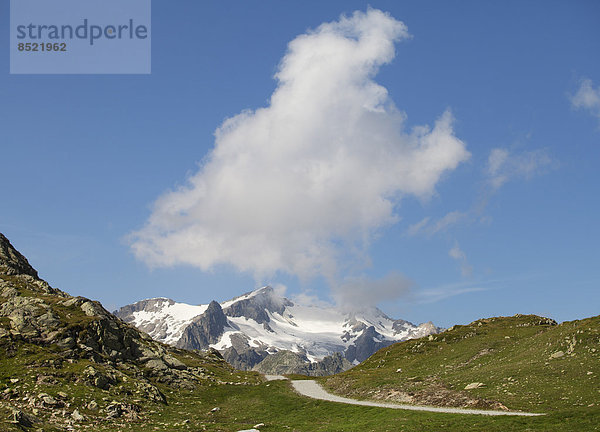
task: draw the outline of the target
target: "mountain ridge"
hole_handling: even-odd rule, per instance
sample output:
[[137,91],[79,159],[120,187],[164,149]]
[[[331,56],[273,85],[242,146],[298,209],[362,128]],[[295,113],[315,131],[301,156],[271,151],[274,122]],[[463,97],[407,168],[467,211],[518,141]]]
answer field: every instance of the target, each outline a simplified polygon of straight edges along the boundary
[[[344,367],[362,362],[376,351],[393,343],[438,332],[441,330],[429,322],[417,326],[403,319],[393,320],[376,307],[361,311],[343,312],[336,308],[302,304],[278,295],[272,287],[265,286],[220,303],[213,301],[208,305],[191,305],[177,302],[165,297],[144,300],[124,306],[113,314],[147,332],[157,340],[187,349],[218,349],[229,363],[240,369],[252,369],[276,352],[287,351],[296,354],[296,360],[303,359],[309,363],[318,363],[326,359],[324,364],[340,366],[341,362],[332,361],[331,355],[341,353],[345,361]],[[322,366],[314,365],[298,369],[323,372]],[[329,373],[342,371],[337,367]]]

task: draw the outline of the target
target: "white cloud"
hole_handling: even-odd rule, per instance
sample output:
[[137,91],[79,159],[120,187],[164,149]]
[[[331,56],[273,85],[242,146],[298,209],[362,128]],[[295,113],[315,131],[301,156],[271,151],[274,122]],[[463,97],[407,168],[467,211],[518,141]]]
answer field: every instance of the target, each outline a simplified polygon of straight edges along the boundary
[[343,283],[336,285],[333,289],[333,296],[337,304],[342,310],[349,311],[356,311],[375,307],[380,303],[404,297],[409,295],[414,283],[399,273],[391,273],[380,279],[373,279],[366,277],[356,277],[346,278]]
[[432,219],[429,216],[424,218],[420,221],[416,223],[409,226],[407,230],[407,235],[412,236],[417,235],[425,231],[428,226],[429,226],[429,221]]
[[487,288],[477,285],[450,284],[442,287],[421,290],[416,299],[416,303],[434,303],[445,299],[451,297],[463,294],[475,292],[487,291]]
[[454,211],[448,213],[444,216],[436,221],[431,221],[431,217],[426,217],[420,221],[410,226],[407,230],[407,235],[412,236],[422,234],[430,236],[442,231],[444,231],[449,227],[459,222],[465,218],[468,214],[458,211]]
[[600,121],[600,87],[594,88],[592,81],[589,79],[582,79],[579,88],[575,94],[571,96],[571,102],[573,107],[577,109],[584,109],[594,116]]
[[523,178],[528,179],[539,173],[545,168],[552,164],[552,160],[545,150],[542,149],[514,154],[507,149],[499,148],[495,148],[490,152],[486,169],[488,180],[493,190],[497,190],[508,181],[514,179]]
[[365,259],[365,251],[375,231],[396,222],[399,217],[394,210],[402,197],[409,194],[424,198],[432,195],[441,176],[469,158],[465,144],[453,135],[451,112],[442,113],[432,128],[423,126],[406,132],[405,114],[396,108],[386,89],[373,80],[380,66],[391,62],[395,56],[394,43],[410,37],[405,24],[378,10],[369,9],[321,26],[291,41],[275,76],[279,82],[267,107],[245,111],[225,121],[216,131],[215,147],[197,173],[189,178],[186,185],[159,197],[145,226],[131,235],[131,246],[136,256],[151,266],[192,265],[207,271],[222,263],[253,273],[257,279],[282,271],[304,278],[319,275],[334,278],[348,261]]
[[461,273],[464,276],[471,276],[473,271],[473,267],[469,263],[467,259],[466,254],[462,251],[457,242],[449,251],[449,256],[456,260],[460,263]]

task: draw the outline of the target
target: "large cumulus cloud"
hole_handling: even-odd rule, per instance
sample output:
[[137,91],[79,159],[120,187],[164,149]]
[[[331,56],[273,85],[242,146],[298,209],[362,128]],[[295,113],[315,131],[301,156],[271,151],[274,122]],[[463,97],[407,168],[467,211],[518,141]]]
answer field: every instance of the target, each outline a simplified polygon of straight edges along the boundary
[[444,111],[431,127],[406,128],[404,113],[397,108],[385,88],[373,81],[378,69],[394,59],[396,42],[410,37],[405,24],[378,10],[369,9],[320,26],[291,40],[275,76],[278,83],[267,107],[245,111],[225,121],[216,131],[214,148],[196,174],[191,176],[185,185],[162,196],[156,201],[147,223],[132,235],[131,246],[136,256],[152,266],[188,264],[207,270],[219,264],[229,264],[241,271],[250,271],[258,278],[280,271],[304,278],[320,275],[330,278],[340,274],[348,262],[367,260],[367,247],[376,231],[397,221],[398,204],[403,196],[429,197],[442,176],[470,157],[464,143],[453,134],[451,113]]

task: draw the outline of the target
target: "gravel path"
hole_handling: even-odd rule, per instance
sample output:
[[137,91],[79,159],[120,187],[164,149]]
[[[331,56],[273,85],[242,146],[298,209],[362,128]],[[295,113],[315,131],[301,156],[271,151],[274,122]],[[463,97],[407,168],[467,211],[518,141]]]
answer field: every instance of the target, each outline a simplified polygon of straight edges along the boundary
[[[362,401],[342,397],[329,393],[315,381],[311,380],[293,380],[291,382],[295,390],[302,395],[312,398],[317,399],[348,404],[410,410],[447,413],[462,414],[501,416],[537,416],[545,414],[509,411],[500,411],[484,410],[456,408],[434,407],[387,403],[383,402]],[[280,379],[285,377],[283,377],[274,379]]]
[[277,380],[284,380],[288,379],[284,376],[280,375],[264,375],[266,380],[270,381]]

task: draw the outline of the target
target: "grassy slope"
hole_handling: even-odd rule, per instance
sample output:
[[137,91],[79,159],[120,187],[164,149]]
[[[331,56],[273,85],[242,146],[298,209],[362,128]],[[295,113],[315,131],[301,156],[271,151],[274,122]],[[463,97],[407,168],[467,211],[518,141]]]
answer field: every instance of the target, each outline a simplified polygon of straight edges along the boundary
[[[185,404],[190,404],[189,408],[197,420],[196,424],[170,430],[193,430],[232,431],[248,428],[259,422],[266,423],[260,431],[300,431],[304,432],[323,431],[339,432],[376,431],[391,431],[420,432],[424,430],[505,432],[510,431],[588,431],[599,430],[597,412],[564,411],[559,414],[530,418],[471,416],[425,413],[398,410],[353,406],[303,398],[290,391],[288,382],[278,381],[250,387],[215,387],[197,395],[194,399],[186,399],[180,409],[185,412]],[[165,412],[162,416],[163,421],[169,423],[171,414]],[[212,414],[208,413],[213,406],[219,406],[221,410]],[[157,416],[157,425],[162,421]]]
[[[299,396],[290,391],[288,383],[280,381],[253,386],[242,386],[222,385],[208,386],[197,392],[166,393],[170,401],[169,406],[159,406],[142,421],[119,421],[115,423],[89,426],[81,425],[75,430],[112,431],[203,431],[234,431],[250,428],[259,422],[266,423],[262,431],[281,431],[324,432],[388,431],[421,432],[425,430],[505,432],[510,431],[597,431],[598,417],[592,413],[575,411],[536,418],[493,418],[482,416],[469,416],[421,413],[397,410],[352,406],[308,399]],[[0,425],[0,430],[19,430],[8,425]],[[213,407],[220,407],[219,411],[211,413]],[[45,426],[44,431],[56,430]],[[0,410],[3,416],[9,414]]]
[[[545,319],[534,316],[518,316],[507,318],[495,318],[480,320],[466,326],[456,326],[440,335],[400,343],[381,350],[360,365],[344,373],[322,379],[323,384],[333,392],[358,398],[400,400],[411,396],[417,404],[427,402],[439,405],[461,405],[456,401],[467,399],[479,401],[474,406],[486,407],[485,401],[498,401],[510,409],[549,413],[558,418],[572,415],[583,418],[590,416],[600,425],[600,316],[551,326]],[[486,387],[470,390],[463,390],[471,382],[482,382]],[[550,355],[559,351],[564,353],[563,357],[551,359]]]

